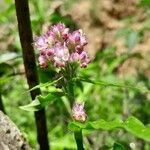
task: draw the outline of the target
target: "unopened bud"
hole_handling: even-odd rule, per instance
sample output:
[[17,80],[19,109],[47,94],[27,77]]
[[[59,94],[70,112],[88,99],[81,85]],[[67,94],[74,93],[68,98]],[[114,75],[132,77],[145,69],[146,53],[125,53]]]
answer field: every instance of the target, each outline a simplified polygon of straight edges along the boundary
[[87,116],[84,109],[84,103],[75,103],[73,106],[72,111],[74,120],[81,122],[85,122],[87,117]]

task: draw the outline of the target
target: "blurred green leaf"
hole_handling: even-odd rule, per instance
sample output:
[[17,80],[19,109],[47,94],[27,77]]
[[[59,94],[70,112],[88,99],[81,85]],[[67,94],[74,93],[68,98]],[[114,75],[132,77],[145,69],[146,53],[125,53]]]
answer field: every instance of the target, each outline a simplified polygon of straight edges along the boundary
[[141,0],[139,4],[139,5],[143,7],[145,6],[148,7],[146,6],[150,7],[150,0]]
[[86,125],[86,128],[89,129],[98,129],[109,130],[113,130],[115,128],[123,127],[122,126],[123,121],[118,119],[112,120],[114,121],[106,122],[106,121],[101,119],[100,121],[90,122]]
[[39,100],[41,107],[43,107],[47,106],[50,102],[60,98],[65,95],[63,92],[52,92],[50,93],[46,96],[38,96],[37,99]]
[[0,13],[0,22],[9,22],[10,20],[9,21],[10,17],[13,18],[12,15],[14,13],[15,9],[15,4],[13,3],[14,4],[11,3],[7,9],[1,12]]
[[44,83],[40,83],[40,84],[34,87],[27,91],[28,92],[29,92],[42,87],[47,87],[56,83],[64,77],[61,77],[57,79],[56,80]]
[[129,117],[127,120],[126,122],[125,120],[124,127],[127,131],[140,138],[144,139],[148,141],[150,141],[150,129],[149,127],[145,127],[143,123],[136,118],[134,117]]
[[49,104],[50,102],[55,101],[55,100],[60,98],[60,97],[64,96],[64,93],[62,92],[52,92],[50,93],[46,96],[44,96],[40,95],[36,97],[36,99],[29,104],[24,106],[20,106],[21,109],[28,111],[37,111],[42,108],[43,108]]
[[8,4],[13,2],[10,0],[4,0],[6,4],[7,2]]
[[122,83],[114,83],[102,81],[96,81],[86,78],[82,77],[78,77],[81,81],[93,84],[103,86],[112,86],[120,88],[127,88],[136,90],[146,93],[150,93],[150,90],[146,89],[142,87],[138,87],[135,85],[126,85]]
[[122,125],[123,121],[118,119],[111,121],[108,122],[102,119],[101,120],[92,122],[88,122],[84,124],[79,122],[73,122],[69,123],[68,128],[71,130],[84,129],[91,130],[95,129],[93,130],[97,129],[108,130],[112,130],[116,128],[122,127]]
[[38,111],[41,107],[40,108],[40,103],[38,99],[36,99],[29,104],[24,106],[20,106],[19,108],[27,111]]
[[106,121],[102,119],[98,121],[90,122],[85,123],[85,124],[77,122],[73,122],[69,123],[68,128],[73,131],[81,129],[91,130],[95,130],[99,129],[104,130],[113,130],[117,128],[121,128],[124,129],[135,136],[143,139],[147,141],[150,141],[150,128],[145,126],[144,125],[143,123],[136,118],[132,116],[130,117],[124,122],[120,119],[116,119],[112,121]]
[[45,14],[44,8],[44,4],[43,0],[40,0],[36,1],[38,0],[34,0],[32,1],[35,11],[36,9],[36,11],[38,15],[37,18],[38,16],[38,21],[40,21],[42,23],[44,20],[44,12]]

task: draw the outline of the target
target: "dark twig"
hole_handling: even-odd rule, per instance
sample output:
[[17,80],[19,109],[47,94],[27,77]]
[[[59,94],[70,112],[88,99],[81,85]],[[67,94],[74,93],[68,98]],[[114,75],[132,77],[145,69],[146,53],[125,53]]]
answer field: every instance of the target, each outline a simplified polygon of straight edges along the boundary
[[[30,19],[28,3],[28,0],[15,0],[16,10],[17,18],[18,22],[19,34],[22,48],[23,56],[24,63],[27,80],[28,84],[30,89],[39,84],[37,73],[37,70],[35,60],[35,56],[34,51],[32,45],[33,40],[32,39],[32,33]],[[42,110],[35,112],[35,117],[37,129],[37,137],[40,147],[41,150],[49,150],[49,147],[47,133],[46,119],[45,115],[45,111],[43,108]],[[33,101],[37,95],[41,94],[41,93],[40,89],[36,89],[30,92],[32,99]]]

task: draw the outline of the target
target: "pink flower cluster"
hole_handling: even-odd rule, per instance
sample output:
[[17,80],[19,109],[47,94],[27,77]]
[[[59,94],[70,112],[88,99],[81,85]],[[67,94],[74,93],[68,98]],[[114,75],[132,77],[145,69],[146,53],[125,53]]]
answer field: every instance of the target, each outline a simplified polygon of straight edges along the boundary
[[73,116],[73,118],[77,121],[81,122],[85,122],[87,117],[87,116],[84,109],[84,103],[75,103],[73,106],[72,110]]
[[79,62],[81,67],[86,68],[90,60],[87,54],[87,53],[84,49],[85,45],[87,45],[87,41],[85,36],[82,30],[80,29],[73,32],[69,32],[69,28],[66,28],[64,24],[62,23],[60,23],[56,25],[50,27],[47,32],[39,37],[35,38],[34,43],[34,48],[40,51],[39,62],[40,66],[43,68],[44,68],[48,67],[48,63],[51,62],[57,67],[65,67],[67,63]]

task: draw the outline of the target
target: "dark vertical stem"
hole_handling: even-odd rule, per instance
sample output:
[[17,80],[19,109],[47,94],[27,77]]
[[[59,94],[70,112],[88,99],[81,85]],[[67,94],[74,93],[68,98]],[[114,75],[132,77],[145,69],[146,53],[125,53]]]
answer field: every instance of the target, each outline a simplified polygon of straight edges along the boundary
[[76,142],[77,146],[77,150],[84,150],[83,143],[83,141],[82,130],[78,130],[80,131],[76,131],[75,130],[74,135]]
[[3,113],[7,114],[6,113],[3,103],[2,98],[2,96],[0,92],[0,109]]
[[[28,0],[15,0],[16,10],[17,17],[18,23],[19,33],[21,45],[22,47],[23,57],[25,69],[27,80],[29,87],[30,89],[38,84],[39,84],[38,78],[34,51],[32,45],[33,40],[32,39],[32,33],[30,19],[28,3]],[[42,110],[35,112],[35,116],[37,131],[37,139],[39,143],[40,147],[40,150],[49,150],[49,147],[47,133],[46,119],[45,114],[45,109],[42,109]],[[30,92],[32,99],[33,101],[37,95],[41,94],[41,93],[40,89],[37,89]]]

